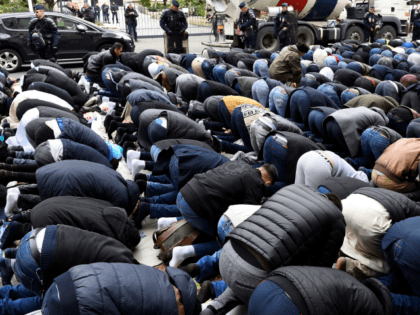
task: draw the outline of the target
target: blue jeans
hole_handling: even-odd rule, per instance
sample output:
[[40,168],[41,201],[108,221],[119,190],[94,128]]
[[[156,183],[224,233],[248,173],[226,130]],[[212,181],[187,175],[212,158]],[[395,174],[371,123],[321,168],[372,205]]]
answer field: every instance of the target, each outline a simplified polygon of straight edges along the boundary
[[13,164],[32,164],[36,165],[37,164],[35,160],[31,159],[24,159],[14,158],[13,160]]
[[[201,283],[207,279],[217,275],[219,272],[219,261],[221,252],[221,248],[211,256],[205,256],[196,263],[200,266],[200,274],[197,278],[197,281]],[[234,227],[232,225],[231,221],[224,215],[222,215],[218,223],[217,229],[218,233],[221,243],[224,243],[226,236],[232,231]]]
[[131,22],[126,26],[128,27],[128,31],[129,35],[133,35],[134,33],[134,39],[137,40],[136,24],[135,22]]
[[150,217],[152,218],[173,217],[181,217],[182,215],[180,211],[180,207],[178,204],[182,202],[186,205],[186,203],[181,194],[182,193],[178,193],[177,197],[176,204],[171,205],[165,204],[151,204],[150,207]]
[[149,197],[158,196],[175,191],[177,191],[176,190],[172,184],[164,184],[152,182],[148,182],[147,184],[146,197],[151,198]]
[[377,128],[373,127],[367,129],[362,133],[361,138],[361,145],[362,153],[363,157],[348,159],[348,162],[357,170],[361,165],[369,169],[373,168],[375,162],[382,154],[385,150],[390,144],[389,138],[385,136],[379,132]]
[[240,107],[238,107],[234,109],[234,110],[231,117],[231,124],[232,132],[237,140],[240,138],[242,139],[245,146],[251,151],[253,150],[252,146],[249,132],[247,127],[245,123],[242,111]]
[[112,21],[114,24],[114,19],[115,17],[118,24],[119,20],[118,22],[118,16],[117,12],[112,12]]
[[174,154],[171,158],[169,165],[169,170],[171,183],[173,186],[175,191],[178,191],[179,189],[179,161],[177,156],[175,155]]
[[[147,181],[150,182],[165,184],[170,184],[171,182],[170,178],[166,175],[157,175],[147,174]],[[140,156],[140,160],[146,160],[142,158],[143,151]]]
[[215,79],[215,81],[217,81],[221,83],[226,84],[225,77],[226,71],[227,71],[225,65],[216,65],[213,69],[213,75]]
[[151,147],[150,154],[154,162],[156,162],[159,155],[161,151],[160,148],[154,145]]
[[345,104],[352,99],[358,96],[359,96],[359,93],[356,89],[357,93],[354,92],[349,89],[344,90],[341,95],[341,100],[342,104]]
[[257,80],[252,86],[252,98],[258,102],[265,107],[268,107],[269,103],[269,95],[270,91],[267,83],[263,80]]
[[154,205],[158,205],[153,209],[160,207],[158,206],[162,204],[165,205],[175,205],[178,193],[179,192],[175,190],[170,192],[157,196],[150,197],[145,199],[146,202],[150,203],[151,209]]
[[221,122],[228,128],[231,129],[231,114],[228,109],[226,105],[222,99],[219,103],[218,107],[218,111]]
[[270,94],[269,95],[269,109],[274,113],[276,113],[282,117],[285,117],[285,113],[289,97],[288,93],[286,91],[283,87],[278,86],[271,90]]
[[205,81],[201,83],[198,88],[198,99],[196,99],[200,102],[204,102],[208,97],[212,96],[212,90],[210,86],[207,82],[205,82]]
[[234,86],[235,91],[238,92],[239,95],[243,95],[242,94],[241,88],[239,82],[236,82]]
[[412,120],[409,124],[407,128],[406,137],[409,138],[420,138],[420,118],[419,118]]
[[152,143],[154,143],[165,139],[166,137],[167,129],[162,126],[155,120],[151,122],[148,128],[148,136]]
[[309,110],[311,103],[310,99],[306,92],[302,90],[297,90],[299,91],[294,92],[290,100],[290,117],[292,122],[297,123],[298,127],[302,129],[306,126],[308,122]]
[[287,145],[285,145],[278,139],[273,136],[269,136],[266,141],[264,145],[263,152],[264,163],[270,163],[274,165],[277,169],[278,173],[278,178],[280,183],[286,183],[287,181],[286,170],[287,172]]
[[99,22],[100,20],[100,13],[95,13],[97,21]]
[[253,72],[262,78],[264,78],[269,77],[268,69],[269,71],[268,63],[262,60],[256,60],[253,65]]
[[99,86],[104,87],[105,87],[104,83],[103,83],[101,74],[90,74],[86,73],[85,77],[87,81],[91,83],[92,84],[97,83]]
[[[308,123],[311,133],[315,138],[320,140],[324,138],[325,134],[323,127],[323,120],[324,120],[326,116],[322,111],[316,110],[312,110],[309,114],[308,119]],[[321,142],[323,141],[318,141]]]
[[34,152],[17,151],[16,154],[16,158],[21,159],[33,159],[34,157]]
[[24,315],[31,312],[41,309],[42,303],[41,299],[33,292],[24,288],[22,285],[12,286],[8,285],[0,288],[0,315]]
[[205,60],[204,60],[202,64],[202,68],[203,72],[205,75],[207,80],[217,81],[214,76],[213,73],[213,69],[211,65]]
[[107,90],[105,91],[99,92],[98,94],[102,96],[106,96],[116,98],[121,98],[121,87],[118,87],[118,82],[115,82],[113,77],[113,73],[112,69],[107,68],[109,69],[105,69],[102,73],[102,80]]
[[322,84],[318,89],[318,91],[322,92],[326,95],[336,104],[338,108],[342,108],[343,106],[341,102],[341,100],[333,86],[325,84]]
[[328,121],[327,122],[325,126],[326,132],[333,141],[333,143],[337,145],[341,148],[345,150],[347,152],[349,151],[340,127],[336,121],[332,119]]
[[211,225],[210,221],[207,220],[197,215],[186,202],[183,197],[181,193],[179,193],[178,196],[177,200],[177,204],[179,211],[184,218],[193,226],[199,230],[209,235],[214,237],[215,236],[215,232]]
[[222,152],[224,152],[230,154],[235,154],[239,151],[241,151],[247,153],[252,151],[252,150],[245,146],[230,142],[222,140],[219,140],[221,144],[222,150],[221,148]]
[[231,87],[232,87],[234,81],[237,77],[241,76],[239,72],[238,71],[234,69],[229,69],[225,74],[224,81],[225,79],[225,84]]

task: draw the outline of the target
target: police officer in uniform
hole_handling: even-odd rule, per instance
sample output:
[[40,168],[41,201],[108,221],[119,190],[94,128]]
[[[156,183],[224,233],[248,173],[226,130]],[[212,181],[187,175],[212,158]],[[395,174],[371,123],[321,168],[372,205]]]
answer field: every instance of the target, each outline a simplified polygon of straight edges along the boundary
[[280,50],[285,46],[290,45],[296,43],[290,43],[289,40],[288,18],[289,20],[288,4],[283,2],[282,7],[282,12],[277,14],[275,18],[273,36],[278,39],[278,40],[280,44]]
[[239,6],[241,10],[239,19],[238,24],[239,29],[244,32],[244,44],[245,48],[255,49],[256,45],[256,36],[257,26],[256,17],[254,11],[247,7],[245,2],[241,2]]
[[164,10],[161,15],[160,24],[161,28],[165,31],[168,37],[168,52],[177,53],[183,53],[182,41],[186,35],[185,32],[188,26],[187,20],[184,13],[179,9],[179,4],[176,0],[172,0],[171,9]]
[[412,41],[416,41],[420,39],[420,13],[418,10],[414,15],[413,20],[414,21],[412,21],[414,25],[413,28]]
[[369,43],[369,37],[372,44],[375,40],[374,39],[376,32],[376,27],[379,21],[378,16],[374,14],[375,10],[374,6],[371,6],[369,10],[370,11],[366,13],[364,17],[365,37],[365,41]]
[[56,61],[56,57],[58,50],[58,41],[59,39],[58,34],[57,27],[53,20],[44,16],[44,7],[39,4],[34,6],[34,9],[36,17],[30,21],[28,29],[29,31],[28,40],[28,44],[32,51],[36,54],[42,59],[48,59],[54,62]]

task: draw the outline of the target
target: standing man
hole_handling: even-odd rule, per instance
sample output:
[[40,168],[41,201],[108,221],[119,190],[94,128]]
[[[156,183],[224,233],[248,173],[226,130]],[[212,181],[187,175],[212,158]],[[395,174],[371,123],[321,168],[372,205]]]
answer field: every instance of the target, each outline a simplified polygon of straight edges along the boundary
[[137,20],[138,14],[131,3],[130,3],[126,10],[125,11],[125,17],[128,30],[128,33],[132,36],[133,34],[131,33],[134,33],[134,39],[137,43],[137,34],[136,30],[137,24]]
[[412,37],[412,41],[416,41],[416,40],[420,39],[420,13],[417,9],[417,6],[416,8],[412,23],[414,24]]
[[113,24],[114,22],[114,16],[116,19],[117,23],[119,23],[118,18],[118,7],[115,3],[114,1],[111,6],[112,18]]
[[238,25],[239,29],[244,32],[244,44],[245,48],[255,49],[256,45],[256,36],[257,26],[255,12],[247,7],[245,2],[241,2],[239,6],[242,12],[240,14]]
[[288,23],[289,14],[288,9],[288,4],[283,2],[282,7],[282,12],[278,14],[275,18],[273,36],[278,39],[278,40],[280,44],[280,50],[285,46],[290,45],[295,43],[290,43],[288,39],[289,39],[288,32],[289,34]]
[[161,28],[166,32],[168,39],[168,52],[179,53],[183,53],[182,42],[185,36],[185,32],[188,27],[188,24],[185,15],[179,8],[179,3],[175,0],[172,1],[171,9],[164,10],[161,15],[160,24]]
[[70,15],[75,16],[75,8],[74,10],[73,5],[71,1],[68,1],[66,5],[63,6],[63,13],[67,15]]
[[369,37],[372,44],[375,40],[374,39],[376,32],[376,30],[375,30],[379,20],[377,15],[374,14],[375,10],[374,6],[372,5],[369,10],[370,11],[366,13],[364,17],[365,35],[365,41],[369,43]]
[[36,54],[42,59],[48,59],[54,62],[56,61],[56,57],[58,50],[58,41],[59,39],[58,34],[57,27],[53,20],[44,16],[44,6],[37,3],[34,8],[36,18],[32,19],[29,24],[28,28],[29,32],[28,37],[28,44],[32,51]]
[[87,22],[88,21],[92,23],[95,23],[96,18],[95,13],[93,8],[86,3],[84,5],[84,18]]
[[82,18],[83,20],[84,15],[80,9],[79,8],[79,4],[77,3],[76,2],[73,6],[75,12],[75,16],[79,18]]
[[99,7],[99,3],[96,3],[95,7],[94,9],[97,21],[100,22],[100,14],[101,8]]
[[103,21],[109,23],[109,7],[106,3],[105,1],[103,5],[102,5]]

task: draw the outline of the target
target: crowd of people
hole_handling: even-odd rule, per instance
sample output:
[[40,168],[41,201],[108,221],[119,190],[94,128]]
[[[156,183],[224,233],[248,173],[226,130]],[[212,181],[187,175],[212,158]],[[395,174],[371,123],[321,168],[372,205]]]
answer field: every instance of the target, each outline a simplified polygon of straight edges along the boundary
[[[124,52],[121,44],[116,43],[107,51],[85,55],[83,73],[71,71],[47,60],[35,60],[30,70],[19,80],[21,92],[13,89],[14,79],[2,68],[0,74],[2,129],[0,148],[0,206],[4,206],[5,228],[0,240],[3,256],[0,260],[2,282],[0,314],[26,314],[38,310],[43,314],[226,314],[238,305],[248,305],[248,314],[314,314],[420,314],[420,208],[419,177],[420,165],[420,48],[417,42],[379,40],[370,44],[346,40],[330,47],[298,45],[285,46],[280,52],[233,48],[228,53],[206,48],[201,54],[164,54],[154,49],[146,49],[138,53]],[[178,237],[180,241],[165,249],[164,267],[156,268],[139,264],[132,251],[141,242],[140,231],[147,216],[158,220],[156,237]],[[131,180],[120,175],[125,162],[131,174]],[[19,284],[10,285],[14,274]],[[202,285],[199,293],[193,279]]]

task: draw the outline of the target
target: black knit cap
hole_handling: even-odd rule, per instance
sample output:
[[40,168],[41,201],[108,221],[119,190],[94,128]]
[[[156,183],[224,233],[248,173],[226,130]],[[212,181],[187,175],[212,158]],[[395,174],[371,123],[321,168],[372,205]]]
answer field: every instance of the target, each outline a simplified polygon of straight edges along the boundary
[[306,53],[309,51],[309,47],[305,44],[301,43],[302,44],[298,44],[297,47],[299,52]]

